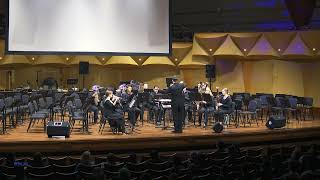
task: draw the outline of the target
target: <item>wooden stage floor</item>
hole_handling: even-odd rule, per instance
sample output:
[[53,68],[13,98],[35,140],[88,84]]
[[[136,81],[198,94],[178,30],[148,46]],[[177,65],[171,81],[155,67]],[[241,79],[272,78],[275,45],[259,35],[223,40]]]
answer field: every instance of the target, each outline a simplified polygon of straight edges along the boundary
[[284,129],[271,130],[267,129],[260,119],[258,127],[255,123],[250,126],[236,128],[232,126],[227,128],[221,133],[213,133],[211,126],[206,129],[192,126],[187,126],[184,130],[182,134],[172,134],[170,129],[165,130],[157,128],[152,124],[145,122],[143,126],[139,123],[138,132],[128,135],[115,135],[107,131],[110,129],[107,127],[102,135],[98,133],[98,125],[90,125],[90,134],[82,134],[76,128],[69,138],[64,139],[48,138],[42,129],[42,123],[36,124],[34,128],[30,129],[29,133],[26,132],[28,121],[14,129],[7,131],[10,134],[0,135],[0,152],[38,152],[67,152],[75,151],[80,152],[86,150],[106,152],[111,151],[117,152],[130,150],[139,151],[147,151],[151,149],[158,148],[176,150],[190,147],[197,148],[207,148],[214,147],[215,143],[220,140],[228,142],[236,142],[242,144],[257,144],[261,143],[270,144],[285,141],[287,142],[294,141],[317,140],[320,136],[320,120],[308,120],[299,122],[292,120]]

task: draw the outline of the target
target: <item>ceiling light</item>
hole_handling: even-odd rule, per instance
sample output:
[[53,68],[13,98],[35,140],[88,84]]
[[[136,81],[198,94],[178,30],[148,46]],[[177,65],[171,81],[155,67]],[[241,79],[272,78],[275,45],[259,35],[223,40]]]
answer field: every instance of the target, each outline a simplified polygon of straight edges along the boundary
[[178,61],[177,57],[176,59],[175,57],[175,61]]
[[278,51],[280,52],[281,50],[279,47]]
[[142,59],[140,58],[137,60],[142,61]]
[[32,60],[35,60],[34,56],[33,58],[32,56]]
[[69,60],[68,56],[66,59],[67,60]]
[[248,51],[246,50],[248,49],[243,49],[244,52]]
[[105,59],[106,58],[102,58],[103,62]]
[[0,57],[0,60],[4,59],[2,58],[4,57]]
[[314,48],[311,50],[316,51],[316,48]]
[[209,49],[210,53],[212,50],[213,49]]

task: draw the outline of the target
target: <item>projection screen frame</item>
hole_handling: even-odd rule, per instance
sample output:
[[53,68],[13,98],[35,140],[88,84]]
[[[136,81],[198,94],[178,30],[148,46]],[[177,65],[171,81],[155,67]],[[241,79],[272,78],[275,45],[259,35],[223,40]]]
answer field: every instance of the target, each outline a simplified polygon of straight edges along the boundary
[[6,12],[5,11],[6,16],[6,20],[5,39],[5,54],[10,55],[68,55],[72,56],[77,55],[82,55],[103,56],[171,56],[172,54],[172,35],[173,35],[172,31],[173,27],[172,28],[173,17],[172,0],[168,0],[169,5],[168,10],[169,8],[169,42],[168,46],[169,50],[169,53],[149,53],[137,52],[133,53],[129,52],[76,52],[56,51],[9,51],[9,41],[9,12],[10,0],[5,0]]

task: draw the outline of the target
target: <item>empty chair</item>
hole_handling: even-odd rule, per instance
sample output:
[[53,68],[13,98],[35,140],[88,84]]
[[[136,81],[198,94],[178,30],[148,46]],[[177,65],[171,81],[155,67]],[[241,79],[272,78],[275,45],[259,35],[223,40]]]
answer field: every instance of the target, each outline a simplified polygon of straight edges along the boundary
[[249,123],[251,127],[251,120],[255,120],[258,127],[259,124],[258,123],[257,106],[258,108],[257,103],[255,100],[252,100],[249,102],[248,109],[247,111],[242,111],[240,114],[242,121],[243,125],[245,126],[246,123]]
[[44,113],[40,113],[36,112],[35,107],[34,109],[33,103],[29,102],[28,104],[29,114],[29,118],[30,120],[29,125],[27,129],[27,132],[29,132],[30,127],[34,125],[35,122],[33,122],[37,120],[41,120],[43,121],[44,131],[45,133],[46,131],[46,121],[47,115]]
[[74,127],[76,121],[80,121],[82,124],[82,129],[83,133],[88,132],[88,122],[87,118],[86,113],[82,112],[75,112],[74,108],[73,107],[68,105],[69,117],[69,121],[71,125],[72,129],[71,127],[71,132],[73,131]]
[[11,127],[15,127],[16,125],[15,118],[14,120],[15,115],[17,112],[17,107],[14,106],[14,98],[12,97],[8,97],[4,99],[5,107],[5,115],[6,113],[5,117],[7,117],[8,116],[10,121],[10,125]]
[[305,121],[306,117],[311,116],[314,121],[314,117],[313,102],[313,98],[309,97],[304,97],[303,102],[303,116]]
[[289,121],[290,117],[290,113],[291,114],[298,120],[300,119],[298,116],[299,113],[301,117],[301,114],[298,108],[298,104],[297,106],[298,100],[296,98],[290,97],[288,99],[288,107],[285,108],[287,121]]

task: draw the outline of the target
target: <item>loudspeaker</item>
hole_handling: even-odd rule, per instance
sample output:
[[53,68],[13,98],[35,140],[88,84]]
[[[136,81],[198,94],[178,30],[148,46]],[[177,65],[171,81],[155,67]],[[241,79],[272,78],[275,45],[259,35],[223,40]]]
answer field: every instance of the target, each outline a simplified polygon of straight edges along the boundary
[[313,14],[313,12],[316,6],[316,0],[285,0],[285,2],[292,20],[294,24],[298,29],[304,26],[310,25],[309,24]]
[[70,126],[69,122],[57,122],[49,121],[47,125],[47,134],[50,139],[53,136],[65,136],[67,138],[71,137],[70,136]]
[[215,123],[213,127],[214,132],[217,133],[221,133],[222,132],[224,128],[222,124],[218,122],[219,123]]
[[88,74],[89,72],[89,62],[79,62],[79,74],[84,75],[84,74]]
[[206,65],[206,70],[205,68],[206,72],[206,78],[215,78],[216,76],[216,66],[214,65]]
[[286,126],[286,118],[283,116],[271,116],[267,122],[266,123],[266,127],[269,129],[281,128]]

